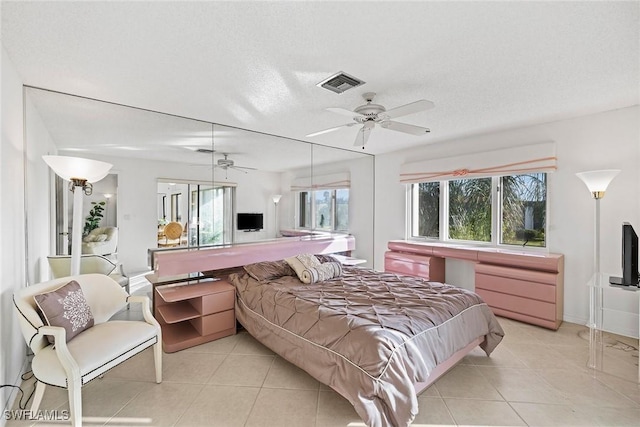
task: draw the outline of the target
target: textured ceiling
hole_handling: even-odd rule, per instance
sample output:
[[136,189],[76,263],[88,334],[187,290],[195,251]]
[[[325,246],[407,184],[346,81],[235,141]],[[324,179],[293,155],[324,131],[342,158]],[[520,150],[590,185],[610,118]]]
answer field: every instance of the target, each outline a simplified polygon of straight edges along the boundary
[[[345,123],[345,117],[326,111],[326,107],[354,108],[362,103],[363,92],[377,92],[376,102],[390,109],[422,98],[435,102],[436,108],[397,119],[404,122],[431,128],[431,134],[417,137],[379,128],[373,131],[365,152],[377,154],[472,134],[555,120],[638,104],[640,67],[639,2],[184,2],[2,2],[2,43],[26,84],[327,145],[352,149],[358,126],[307,139],[306,134]],[[364,80],[366,84],[339,95],[317,87],[317,83],[340,70]]]

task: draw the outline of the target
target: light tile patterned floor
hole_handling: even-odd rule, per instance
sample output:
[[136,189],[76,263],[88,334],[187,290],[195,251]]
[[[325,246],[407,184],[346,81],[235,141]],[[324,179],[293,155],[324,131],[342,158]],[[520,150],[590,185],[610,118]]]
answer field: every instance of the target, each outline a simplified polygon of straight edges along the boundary
[[[150,349],[110,371],[103,379],[94,380],[83,389],[84,425],[131,426],[281,426],[354,427],[364,425],[346,400],[299,369],[274,354],[245,332],[236,335],[164,356],[164,382],[159,385],[154,383],[153,360]],[[437,425],[640,426],[640,387],[637,381],[638,358],[637,341],[608,339],[604,357],[610,373],[594,372],[586,368],[588,342],[584,339],[586,327],[566,323],[556,332],[506,319],[500,318],[507,335],[489,359],[478,348],[419,397],[420,411],[413,426]],[[65,390],[47,387],[41,409],[67,409],[68,405]],[[120,313],[120,317],[136,317],[141,314],[134,309]],[[11,421],[6,426],[32,425]],[[24,386],[29,392],[34,385],[28,381]]]

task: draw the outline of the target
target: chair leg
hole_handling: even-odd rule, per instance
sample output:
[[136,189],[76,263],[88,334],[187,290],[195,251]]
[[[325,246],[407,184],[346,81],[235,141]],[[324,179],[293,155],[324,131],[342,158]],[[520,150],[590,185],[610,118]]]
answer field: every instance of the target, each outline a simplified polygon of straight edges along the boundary
[[36,413],[37,412],[39,408],[47,385],[39,381],[36,381],[36,388],[34,394],[33,401],[30,409],[32,413]]
[[72,427],[82,427],[82,412],[81,385],[79,381],[75,382],[69,381],[68,390],[70,412]]
[[162,343],[160,341],[153,345],[154,349],[154,360],[156,379],[156,383],[162,383]]

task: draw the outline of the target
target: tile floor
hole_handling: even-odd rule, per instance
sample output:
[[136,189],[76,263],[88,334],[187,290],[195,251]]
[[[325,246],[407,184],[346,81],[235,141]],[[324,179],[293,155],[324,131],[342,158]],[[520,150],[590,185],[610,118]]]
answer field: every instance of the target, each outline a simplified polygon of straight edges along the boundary
[[[88,426],[308,426],[355,427],[364,425],[346,400],[299,369],[280,358],[245,332],[175,353],[164,355],[163,384],[155,384],[151,350],[147,350],[112,370],[101,379],[94,380],[83,388],[84,424]],[[506,319],[499,318],[507,335],[489,359],[478,348],[419,397],[420,411],[413,426],[445,425],[574,426],[640,426],[640,386],[637,381],[638,369],[637,340],[606,337],[604,372],[595,373],[587,368],[588,342],[584,337],[588,332],[584,326],[566,323],[556,332]],[[68,409],[66,390],[47,387],[41,409]],[[47,425],[44,421],[32,423],[9,421],[6,426]],[[130,310],[119,313],[120,317],[138,317],[140,312]],[[24,387],[28,393],[33,387],[32,381],[26,381]]]

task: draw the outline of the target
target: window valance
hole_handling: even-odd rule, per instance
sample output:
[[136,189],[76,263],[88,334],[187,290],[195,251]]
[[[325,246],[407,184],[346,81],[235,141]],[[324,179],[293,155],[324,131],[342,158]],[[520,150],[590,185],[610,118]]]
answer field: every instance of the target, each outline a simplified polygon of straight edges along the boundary
[[309,177],[299,178],[294,179],[291,186],[291,191],[308,191],[328,189],[341,189],[350,188],[350,172],[345,172],[343,173],[339,173]]
[[237,183],[228,181],[216,181],[194,180],[190,180],[170,178],[158,178],[156,182],[163,183],[168,183],[183,184],[196,185],[211,186],[215,188],[220,187],[237,187],[238,185]]
[[508,175],[536,172],[551,172],[557,169],[556,142],[550,141],[535,144],[482,152],[446,158],[432,159],[404,164],[400,169],[400,182],[405,184],[423,182]]

